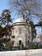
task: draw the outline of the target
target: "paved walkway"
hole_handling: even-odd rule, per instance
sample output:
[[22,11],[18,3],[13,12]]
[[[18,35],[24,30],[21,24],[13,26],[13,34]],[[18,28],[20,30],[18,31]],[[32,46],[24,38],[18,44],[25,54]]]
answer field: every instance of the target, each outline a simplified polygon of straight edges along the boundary
[[42,49],[38,49],[34,50],[26,50],[14,51],[8,51],[0,52],[0,56],[42,56]]

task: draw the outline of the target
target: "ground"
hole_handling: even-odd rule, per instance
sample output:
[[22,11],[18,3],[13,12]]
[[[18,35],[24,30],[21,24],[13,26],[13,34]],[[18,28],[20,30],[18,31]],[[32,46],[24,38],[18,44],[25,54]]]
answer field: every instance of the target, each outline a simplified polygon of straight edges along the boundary
[[6,51],[2,52],[4,51],[0,52],[0,56],[42,56],[42,49],[34,49],[36,50],[32,49],[34,50],[26,50],[14,51]]

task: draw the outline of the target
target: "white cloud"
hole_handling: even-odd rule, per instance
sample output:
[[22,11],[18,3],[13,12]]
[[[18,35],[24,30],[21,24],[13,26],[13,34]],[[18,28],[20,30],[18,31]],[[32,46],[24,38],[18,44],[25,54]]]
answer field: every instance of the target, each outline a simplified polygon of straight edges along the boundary
[[18,22],[23,22],[23,20],[24,22],[23,17],[22,17],[15,19],[13,22],[13,23]]

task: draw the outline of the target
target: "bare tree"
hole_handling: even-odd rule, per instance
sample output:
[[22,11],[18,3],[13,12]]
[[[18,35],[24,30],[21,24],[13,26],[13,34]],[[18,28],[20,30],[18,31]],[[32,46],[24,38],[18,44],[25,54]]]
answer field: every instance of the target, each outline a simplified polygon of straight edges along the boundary
[[38,15],[36,14],[37,13],[39,12],[34,13],[36,12],[34,12],[35,7],[36,9],[40,9],[40,3],[39,3],[35,0],[11,0],[10,5],[12,10],[17,9],[20,13],[21,11],[21,15],[22,14],[24,18],[31,14],[34,14]]

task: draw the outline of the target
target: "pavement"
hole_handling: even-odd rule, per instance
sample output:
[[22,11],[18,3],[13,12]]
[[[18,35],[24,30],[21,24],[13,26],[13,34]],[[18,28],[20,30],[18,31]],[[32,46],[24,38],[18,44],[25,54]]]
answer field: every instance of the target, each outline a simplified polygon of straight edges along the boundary
[[25,50],[13,51],[2,51],[0,52],[0,56],[42,56],[42,49],[33,49],[29,50]]

